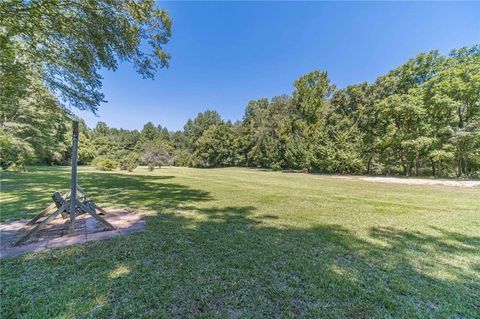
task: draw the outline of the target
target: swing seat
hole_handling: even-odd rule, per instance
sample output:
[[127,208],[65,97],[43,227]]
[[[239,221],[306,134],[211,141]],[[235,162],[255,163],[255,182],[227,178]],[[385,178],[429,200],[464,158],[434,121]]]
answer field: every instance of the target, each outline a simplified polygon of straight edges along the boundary
[[[52,196],[52,198],[54,202],[58,210],[66,201],[60,193],[61,192],[54,192]],[[69,217],[70,213],[70,207],[68,206],[66,210],[63,212],[61,214],[64,219],[66,219]]]
[[[52,198],[54,202],[57,209],[61,207],[66,201],[66,200],[59,192],[55,192],[54,194],[53,192]],[[96,206],[91,199],[84,199],[86,200],[82,201],[84,205],[85,205],[93,211],[96,212]],[[67,209],[63,212],[62,213],[62,217],[65,219],[69,217],[70,213],[70,206],[67,206]],[[104,215],[106,214],[102,211],[101,211],[97,214],[100,215]],[[80,213],[87,213],[82,211],[81,211]]]

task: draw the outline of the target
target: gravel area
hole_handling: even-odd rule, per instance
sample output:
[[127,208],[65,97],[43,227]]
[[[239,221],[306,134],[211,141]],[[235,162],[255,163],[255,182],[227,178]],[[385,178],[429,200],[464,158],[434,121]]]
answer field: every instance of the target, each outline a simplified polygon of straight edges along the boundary
[[462,181],[439,179],[432,179],[410,178],[384,177],[363,177],[359,179],[370,182],[393,184],[418,185],[438,185],[455,187],[470,188],[480,186],[480,180],[468,180]]

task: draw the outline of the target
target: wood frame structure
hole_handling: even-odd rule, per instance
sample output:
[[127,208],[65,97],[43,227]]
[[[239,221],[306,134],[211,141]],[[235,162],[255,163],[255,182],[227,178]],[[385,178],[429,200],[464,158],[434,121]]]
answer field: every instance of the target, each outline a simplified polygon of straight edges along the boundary
[[[93,203],[82,189],[78,186],[77,181],[78,149],[79,127],[78,121],[73,120],[73,127],[72,154],[71,184],[70,189],[61,197],[65,200],[58,207],[56,202],[51,204],[43,210],[27,223],[27,226],[33,226],[32,228],[26,229],[19,239],[14,242],[13,246],[18,246],[24,243],[52,220],[60,214],[62,214],[64,218],[69,218],[69,235],[73,235],[75,232],[75,220],[77,216],[82,214],[87,213],[100,222],[109,230],[115,230],[115,227],[99,215],[96,211],[97,210],[104,214],[107,214],[102,208]],[[78,199],[77,193],[82,194],[83,201]],[[53,208],[57,209],[49,215],[48,214]],[[39,223],[37,221],[46,216],[48,216]]]

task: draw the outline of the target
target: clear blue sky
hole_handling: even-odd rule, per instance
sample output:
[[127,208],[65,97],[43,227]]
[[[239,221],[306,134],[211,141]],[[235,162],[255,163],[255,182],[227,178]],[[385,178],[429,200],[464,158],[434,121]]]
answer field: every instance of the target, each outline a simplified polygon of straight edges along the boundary
[[104,121],[110,126],[119,128],[140,129],[148,121],[165,126],[171,130],[181,129],[188,118],[193,118],[198,112],[208,109],[217,110],[225,120],[241,119],[245,107],[249,100],[292,93],[293,81],[303,74],[316,69],[328,71],[332,82],[341,87],[365,81],[371,81],[420,52],[438,49],[445,54],[454,48],[480,43],[480,2],[236,2],[158,2],[159,6],[168,9],[173,20],[173,36],[165,48],[172,56],[169,69],[160,70],[154,80],[143,80],[128,64],[124,64],[115,72],[102,72],[104,79],[103,91],[108,102],[101,105],[98,118],[82,111],[80,114],[92,128],[98,121]]

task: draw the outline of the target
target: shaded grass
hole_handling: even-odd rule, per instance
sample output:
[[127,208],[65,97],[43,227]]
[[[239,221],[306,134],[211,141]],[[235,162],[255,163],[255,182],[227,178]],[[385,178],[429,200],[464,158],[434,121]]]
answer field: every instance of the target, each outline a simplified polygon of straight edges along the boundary
[[[243,169],[221,169],[201,170],[181,168],[156,170],[153,174],[141,169],[133,173],[101,173],[82,167],[79,177],[80,184],[97,201],[107,206],[121,206],[142,209],[147,219],[147,230],[143,233],[1,260],[1,317],[100,317],[220,317],[329,317],[333,318],[406,317],[478,317],[480,308],[480,190],[430,186],[385,185],[318,175],[290,174]],[[32,217],[43,205],[48,204],[51,191],[68,188],[68,168],[35,168],[30,173],[2,175],[1,220]]]

